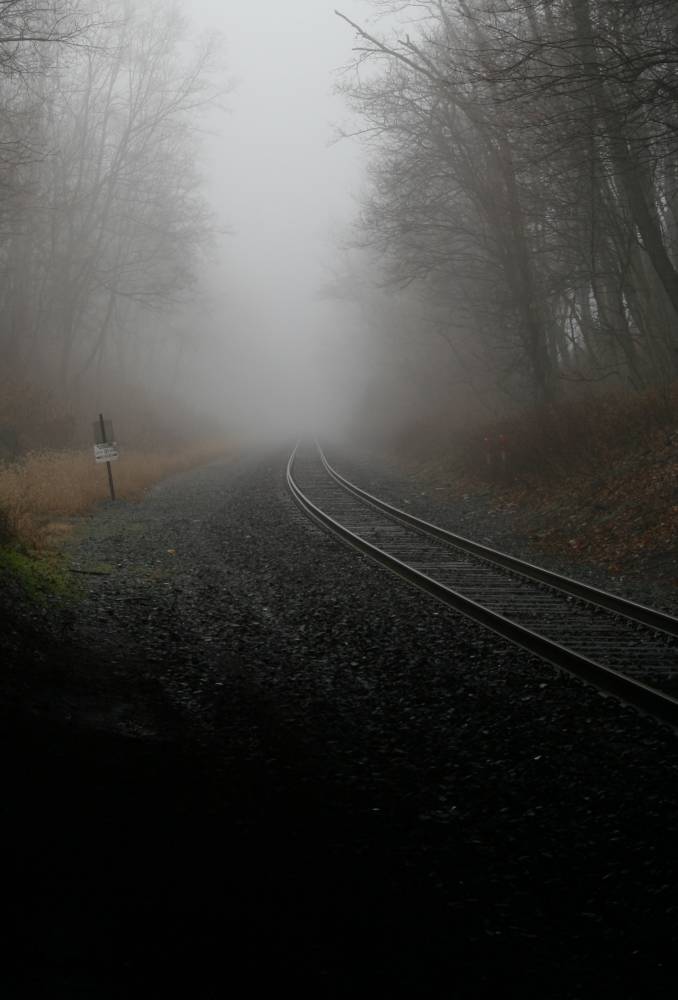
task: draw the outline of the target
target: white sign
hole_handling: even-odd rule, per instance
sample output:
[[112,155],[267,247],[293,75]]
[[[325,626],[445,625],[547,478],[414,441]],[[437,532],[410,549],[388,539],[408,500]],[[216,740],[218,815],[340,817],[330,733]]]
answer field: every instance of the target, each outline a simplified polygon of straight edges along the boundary
[[117,445],[114,443],[96,444],[94,446],[95,463],[102,463],[115,461],[120,457],[117,449]]

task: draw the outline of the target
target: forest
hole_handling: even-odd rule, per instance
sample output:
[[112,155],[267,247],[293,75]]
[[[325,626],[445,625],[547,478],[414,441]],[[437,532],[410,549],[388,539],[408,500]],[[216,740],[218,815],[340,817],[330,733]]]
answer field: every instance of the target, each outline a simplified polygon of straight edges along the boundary
[[338,88],[356,116],[342,132],[363,142],[370,162],[359,216],[348,239],[345,267],[331,286],[335,295],[359,298],[381,346],[366,406],[360,411],[356,433],[370,429],[380,448],[385,438],[396,456],[427,488],[467,496],[490,490],[497,509],[511,515],[515,529],[537,537],[550,554],[604,565],[609,573],[643,577],[672,572],[678,433],[678,10],[669,0],[425,0],[415,3],[373,0],[370,19],[356,21],[340,9],[335,12],[353,34],[353,58],[344,71]]
[[[362,149],[365,164],[353,219],[344,209],[335,234],[323,233],[330,274],[313,288],[307,205],[293,191],[309,170],[308,151],[267,138],[262,116],[273,102],[274,75],[234,148],[253,177],[249,194],[220,180],[219,198],[247,204],[230,258],[223,251],[224,225],[205,190],[203,132],[227,92],[219,33],[198,34],[173,2],[4,0],[0,10],[0,502],[14,524],[43,500],[26,486],[35,454],[68,450],[66,481],[87,481],[86,496],[102,493],[82,453],[74,473],[72,449],[91,445],[91,423],[102,409],[114,416],[129,458],[123,470],[150,468],[166,444],[190,438],[198,457],[214,454],[214,421],[205,420],[208,371],[212,398],[242,407],[241,428],[257,419],[272,434],[298,431],[296,404],[322,429],[346,421],[354,437],[394,446],[400,458],[457,462],[443,475],[485,474],[485,438],[509,437],[514,472],[582,475],[630,449],[656,456],[667,503],[678,400],[678,12],[671,0],[422,0],[371,0],[362,5],[370,17],[326,10],[347,55],[334,87],[349,117],[339,133]],[[205,307],[205,276],[216,258],[220,299],[211,320]],[[288,131],[294,126],[294,100],[282,106]],[[289,219],[274,221],[287,189]],[[233,419],[220,412],[218,435]],[[286,156],[288,174],[276,176]]]
[[84,0],[4,0],[0,5],[0,334],[3,452],[70,445],[76,433],[76,421],[100,402],[102,384],[129,386],[136,371],[170,370],[183,348],[170,319],[189,297],[196,280],[196,265],[214,237],[215,225],[201,192],[194,146],[202,110],[218,96],[211,76],[217,45],[211,41],[189,49],[185,22],[174,5]]
[[437,326],[467,377],[526,403],[555,401],[580,383],[602,383],[642,390],[652,386],[665,392],[678,372],[678,10],[671,0],[434,0],[412,4],[376,2],[372,7],[407,13],[406,29],[383,37],[347,19],[356,34],[355,58],[341,85],[358,117],[358,130],[371,149],[371,178],[358,230],[363,244],[378,250],[392,285],[417,287],[428,303],[437,306]]

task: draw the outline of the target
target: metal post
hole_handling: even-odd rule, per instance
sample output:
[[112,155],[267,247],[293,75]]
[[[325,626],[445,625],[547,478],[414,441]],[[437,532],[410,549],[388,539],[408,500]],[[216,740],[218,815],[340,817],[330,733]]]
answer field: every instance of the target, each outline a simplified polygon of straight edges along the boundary
[[[111,499],[115,502],[116,498],[111,466],[111,461],[106,462]],[[105,426],[103,414],[99,413],[100,426],[103,444],[107,444]]]

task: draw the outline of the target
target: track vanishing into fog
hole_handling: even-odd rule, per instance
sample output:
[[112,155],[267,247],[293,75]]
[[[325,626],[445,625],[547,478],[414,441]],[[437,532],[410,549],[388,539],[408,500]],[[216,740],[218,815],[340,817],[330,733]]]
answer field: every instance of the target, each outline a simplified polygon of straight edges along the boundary
[[678,729],[678,699],[671,693],[678,691],[678,619],[559,575],[461,537],[389,505],[344,478],[329,463],[319,445],[298,444],[287,466],[287,482],[294,500],[305,513],[327,531],[451,607],[512,642]]

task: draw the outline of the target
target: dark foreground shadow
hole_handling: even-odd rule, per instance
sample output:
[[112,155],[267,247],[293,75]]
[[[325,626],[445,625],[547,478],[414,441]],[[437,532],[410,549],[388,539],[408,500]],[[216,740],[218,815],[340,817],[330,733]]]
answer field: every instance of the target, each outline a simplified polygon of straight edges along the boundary
[[[332,757],[265,717],[254,699],[236,740],[147,742],[16,715],[3,724],[3,905],[9,925],[1,971],[4,996],[97,997],[155,996],[179,990],[195,998],[288,986],[303,996],[360,995],[368,989],[413,996],[476,996],[492,991],[501,996],[513,982],[525,997],[587,997],[625,980],[629,996],[666,996],[662,968],[634,967],[634,939],[611,942],[604,926],[583,940],[576,881],[552,902],[552,924],[539,927],[533,904],[542,887],[515,880],[513,861],[498,844],[493,856],[464,840],[454,843],[449,829],[421,844],[406,805],[395,798],[372,809],[369,780],[332,774]],[[249,726],[265,727],[268,734],[256,755],[247,751]],[[486,917],[505,913],[504,932],[488,934]],[[449,885],[475,886],[456,901]],[[667,928],[657,928],[659,952],[665,951]],[[447,892],[435,885],[446,869]],[[653,928],[637,928],[650,941]]]
[[49,996],[128,996],[132,987],[163,990],[181,983],[195,996],[244,979],[250,987],[285,983],[327,992],[380,984],[422,985],[445,966],[470,974],[468,958],[455,943],[452,926],[447,948],[434,924],[442,916],[425,884],[425,872],[394,850],[389,829],[372,832],[361,809],[353,811],[350,789],[322,789],[311,779],[307,760],[294,771],[289,761],[249,762],[220,758],[217,748],[146,744],[105,734],[16,719],[4,725],[3,753],[8,779],[3,791],[5,880],[4,905],[10,925],[3,971],[7,988],[23,996],[29,987],[48,989]]

